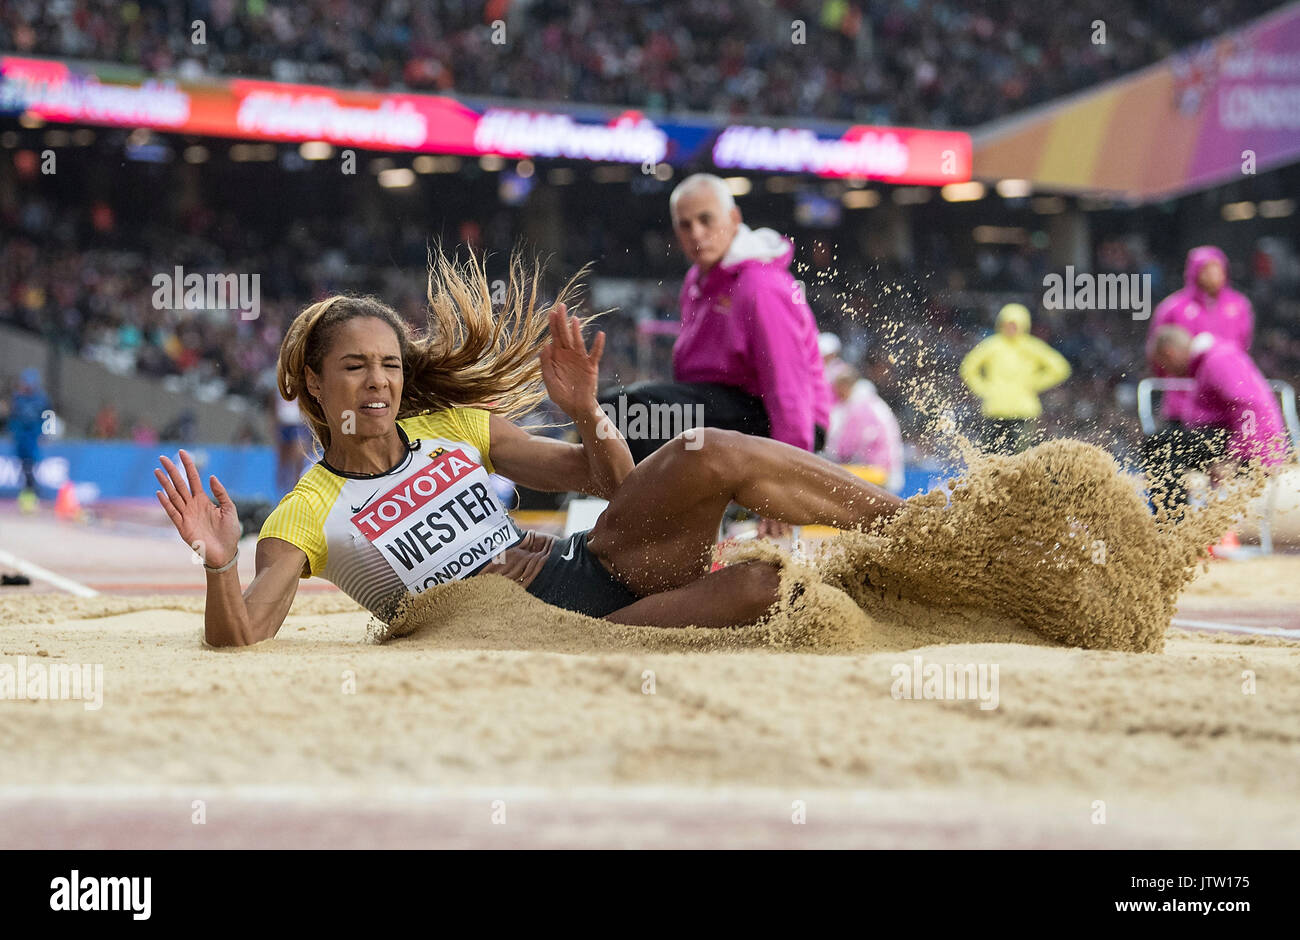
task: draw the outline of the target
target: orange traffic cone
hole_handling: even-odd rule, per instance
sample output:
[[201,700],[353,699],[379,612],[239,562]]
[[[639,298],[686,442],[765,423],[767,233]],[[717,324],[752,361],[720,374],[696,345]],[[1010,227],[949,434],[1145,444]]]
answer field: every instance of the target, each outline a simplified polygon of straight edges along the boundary
[[63,519],[76,520],[81,519],[82,511],[75,493],[75,489],[71,481],[66,481],[60,488],[57,494],[54,506],[56,516]]
[[1233,556],[1231,555],[1242,547],[1236,531],[1229,530],[1222,537],[1219,542],[1210,547],[1210,553],[1212,557],[1221,558],[1227,558]]

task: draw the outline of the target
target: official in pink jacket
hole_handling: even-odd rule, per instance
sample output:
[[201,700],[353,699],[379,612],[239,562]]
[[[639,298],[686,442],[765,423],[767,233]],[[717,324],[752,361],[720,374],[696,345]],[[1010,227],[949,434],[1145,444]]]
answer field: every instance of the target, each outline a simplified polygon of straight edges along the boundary
[[1195,384],[1189,395],[1189,427],[1201,432],[1207,452],[1206,463],[1216,463],[1222,458],[1242,462],[1258,459],[1268,467],[1282,463],[1288,446],[1284,422],[1274,393],[1250,356],[1235,344],[1218,338],[1207,332],[1192,336],[1183,326],[1167,325],[1158,329],[1153,339],[1153,358],[1169,375],[1190,377]]
[[[1234,344],[1248,354],[1253,340],[1254,318],[1252,306],[1246,297],[1227,285],[1228,261],[1223,251],[1213,246],[1200,246],[1189,251],[1185,268],[1185,286],[1168,297],[1157,306],[1150,324],[1147,345],[1147,356],[1157,377],[1167,374],[1153,358],[1153,347],[1157,330],[1166,325],[1181,326],[1192,335],[1207,333],[1220,340]],[[1191,394],[1187,392],[1171,391],[1162,396],[1162,414],[1166,420],[1193,424],[1196,416]]]
[[[1188,253],[1185,269],[1185,285],[1158,305],[1151,320],[1146,347],[1146,358],[1156,377],[1171,377],[1155,355],[1155,342],[1159,331],[1168,326],[1179,326],[1192,335],[1207,334],[1248,354],[1253,340],[1254,316],[1249,299],[1227,285],[1228,261],[1223,251],[1213,246],[1199,246]],[[1170,503],[1177,504],[1185,500],[1186,492],[1180,481],[1188,471],[1207,469],[1208,452],[1204,441],[1207,424],[1193,394],[1185,391],[1169,391],[1162,396],[1162,414],[1166,425],[1144,441],[1143,460],[1148,473],[1171,482]]]
[[[650,381],[608,390],[599,400],[608,413],[659,406],[698,407],[705,426],[727,428],[774,439],[808,451],[820,449],[828,422],[832,396],[824,375],[815,319],[789,269],[793,256],[793,242],[770,229],[747,227],[725,181],[715,175],[695,174],[678,185],[670,197],[670,211],[679,245],[691,265],[680,293],[682,327],[673,351],[673,382]],[[660,421],[658,435],[623,432],[638,463],[673,436]]]

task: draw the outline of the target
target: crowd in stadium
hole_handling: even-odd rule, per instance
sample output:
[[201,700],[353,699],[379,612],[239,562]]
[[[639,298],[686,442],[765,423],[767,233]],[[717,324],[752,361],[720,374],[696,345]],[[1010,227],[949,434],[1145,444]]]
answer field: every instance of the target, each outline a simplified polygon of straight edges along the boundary
[[[1105,81],[1232,28],[1278,5],[1277,0],[1211,0],[1190,6],[1178,0],[1101,0],[1088,4],[1010,0],[974,5],[938,0],[772,0],[745,4],[716,0],[665,3],[598,0],[471,3],[455,0],[427,3],[393,0],[372,4],[219,0],[114,2],[110,0],[8,0],[0,5],[0,47],[25,54],[127,63],[160,73],[254,77],[352,87],[590,103],[660,111],[792,115],[868,123],[969,127]],[[504,36],[489,25],[504,22]]]
[[[21,53],[127,63],[191,78],[205,74],[522,99],[556,99],[665,111],[790,115],[928,126],[972,126],[1132,71],[1265,12],[1276,0],[1208,0],[1191,11],[1173,0],[1101,0],[1091,5],[996,2],[979,9],[940,0],[777,0],[748,4],[698,0],[669,4],[600,0],[421,4],[392,0],[373,6],[317,0],[298,3],[204,0],[183,3],[7,0],[0,2],[0,47]],[[376,293],[414,324],[423,318],[422,268],[431,233],[410,218],[348,217],[306,207],[287,233],[197,203],[164,223],[123,219],[109,200],[85,206],[31,192],[5,213],[0,251],[0,318],[119,372],[158,378],[207,402],[234,395],[252,406],[241,440],[264,440],[277,348],[289,322],[307,300],[339,291]],[[957,385],[958,364],[990,329],[1004,303],[1024,303],[1033,313],[1033,332],[1061,352],[1074,368],[1069,382],[1045,394],[1042,433],[1079,435],[1127,451],[1137,439],[1131,384],[1144,374],[1144,323],[1118,323],[1114,312],[1052,312],[1039,309],[1050,256],[1042,245],[982,247],[971,258],[955,249],[963,230],[924,232],[912,263],[855,257],[814,233],[796,234],[796,265],[821,330],[841,336],[844,360],[875,385],[914,443],[924,425],[909,384],[920,354],[955,384],[945,390],[971,414],[979,405]],[[603,373],[618,382],[668,373],[668,346],[661,339],[649,364],[638,344],[634,318],[679,319],[677,290],[686,268],[669,232],[622,219],[575,218],[557,266],[567,272],[594,260],[594,278],[641,277],[660,281],[603,324],[610,336]],[[1278,273],[1263,248],[1232,258],[1232,282],[1252,298],[1259,323],[1254,353],[1265,375],[1293,376],[1300,371],[1300,342],[1280,325]],[[153,303],[153,276],[179,265],[190,271],[257,272],[261,278],[259,316],[161,309]],[[1143,237],[1099,237],[1093,251],[1096,271],[1150,274],[1156,300],[1180,286],[1183,257],[1172,250],[1158,256]],[[505,257],[519,232],[511,213],[497,205],[442,236]],[[108,404],[90,426],[72,433],[145,441],[184,438],[186,426],[154,427],[146,415],[120,415]]]
[[[239,439],[266,440],[265,407],[273,394],[275,356],[289,321],[309,299],[341,290],[377,293],[413,323],[421,322],[424,303],[422,269],[429,234],[412,225],[350,219],[346,225],[308,214],[283,239],[201,211],[179,230],[161,228],[97,230],[95,225],[113,225],[112,213],[89,213],[34,197],[24,200],[21,216],[7,218],[0,250],[0,321],[42,335],[72,353],[100,361],[114,370],[165,379],[207,401],[239,395],[250,405],[250,420]],[[1044,395],[1043,433],[1081,436],[1129,452],[1138,438],[1133,398],[1117,398],[1117,390],[1146,374],[1142,348],[1147,326],[1110,311],[1041,311],[1042,275],[1050,269],[1046,250],[1029,247],[980,250],[973,266],[936,265],[931,253],[909,265],[832,254],[826,241],[800,239],[795,263],[821,330],[841,336],[844,360],[859,368],[896,412],[910,444],[922,440],[923,419],[912,401],[918,354],[954,383],[945,390],[970,413],[978,404],[955,383],[959,361],[992,328],[994,312],[1008,299],[1024,303],[1034,311],[1034,332],[1063,354],[1075,370],[1070,382]],[[641,244],[609,271],[604,259],[587,253],[602,238],[585,224],[588,239],[569,245],[561,266],[569,272],[594,259],[596,280],[630,269],[661,273],[662,285],[639,293],[636,302],[602,322],[610,337],[602,372],[610,381],[662,377],[670,371],[667,342],[660,342],[646,375],[638,372],[634,317],[677,320],[677,291],[686,266],[665,230],[651,258]],[[190,271],[257,271],[262,282],[258,319],[245,321],[234,311],[176,311],[154,307],[152,277],[179,265]],[[1265,375],[1294,376],[1300,372],[1300,340],[1278,319],[1276,273],[1258,255],[1233,259],[1232,282],[1255,303],[1258,326],[1254,354]],[[1156,300],[1181,285],[1182,255],[1154,258],[1138,238],[1104,239],[1095,249],[1099,271],[1150,273]],[[184,437],[184,427],[153,427],[147,416],[118,414],[108,407],[90,427],[69,429],[73,434],[145,441]],[[503,257],[510,247],[510,226],[489,218],[458,235]]]

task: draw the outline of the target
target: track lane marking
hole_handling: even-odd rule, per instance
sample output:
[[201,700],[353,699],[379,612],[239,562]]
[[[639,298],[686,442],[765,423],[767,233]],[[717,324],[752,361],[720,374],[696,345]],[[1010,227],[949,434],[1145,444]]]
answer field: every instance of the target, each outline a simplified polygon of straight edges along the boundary
[[72,594],[81,597],[94,597],[99,596],[99,592],[80,583],[35,564],[20,558],[4,550],[0,550],[0,563],[16,569],[27,576],[44,581]]
[[1272,629],[1213,621],[1196,620],[1179,618],[1175,618],[1171,621],[1173,625],[1194,630],[1238,633],[1268,636],[1290,639],[1300,639],[1300,630],[1279,628]]

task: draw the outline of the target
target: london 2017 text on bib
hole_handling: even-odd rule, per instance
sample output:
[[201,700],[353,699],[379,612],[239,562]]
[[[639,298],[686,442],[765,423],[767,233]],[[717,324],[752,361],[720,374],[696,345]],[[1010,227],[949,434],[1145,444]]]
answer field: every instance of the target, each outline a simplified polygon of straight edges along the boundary
[[492,556],[518,542],[521,536],[493,495],[486,470],[459,449],[435,453],[426,466],[404,479],[350,518],[354,525],[380,552],[410,591],[418,594],[429,587],[469,575],[488,562]]

